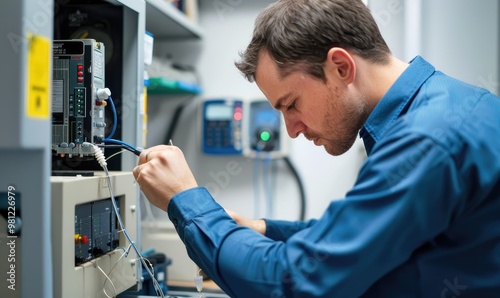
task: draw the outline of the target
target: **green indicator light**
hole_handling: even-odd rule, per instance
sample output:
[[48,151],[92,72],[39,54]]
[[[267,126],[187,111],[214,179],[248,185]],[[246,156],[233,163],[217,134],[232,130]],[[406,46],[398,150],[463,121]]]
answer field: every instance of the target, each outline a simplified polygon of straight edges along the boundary
[[269,132],[268,131],[264,131],[260,133],[260,139],[265,142],[269,141],[269,140],[271,136]]

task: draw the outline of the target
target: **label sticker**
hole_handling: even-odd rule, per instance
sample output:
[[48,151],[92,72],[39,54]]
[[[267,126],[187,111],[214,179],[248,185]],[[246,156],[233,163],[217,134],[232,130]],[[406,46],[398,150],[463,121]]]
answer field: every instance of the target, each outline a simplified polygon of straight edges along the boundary
[[31,118],[48,119],[50,114],[50,100],[49,96],[50,86],[50,40],[45,37],[37,35],[30,35],[28,43],[27,84],[27,95],[26,112],[27,116]]

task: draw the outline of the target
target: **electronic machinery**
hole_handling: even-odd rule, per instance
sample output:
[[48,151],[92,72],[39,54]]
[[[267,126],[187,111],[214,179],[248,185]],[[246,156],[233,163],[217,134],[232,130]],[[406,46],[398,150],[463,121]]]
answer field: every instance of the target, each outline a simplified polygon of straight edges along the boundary
[[[141,267],[140,261],[133,249],[129,248],[129,243],[121,229],[114,210],[107,178],[102,172],[96,172],[94,177],[65,177],[57,176],[51,177],[52,197],[52,220],[53,284],[54,297],[70,297],[74,298],[95,297],[114,297],[118,294],[136,285]],[[110,172],[110,178],[114,196],[122,219],[131,238],[136,239],[138,233],[137,228],[136,199],[137,194],[133,176],[130,172]]]
[[254,99],[248,101],[248,106],[245,114],[244,129],[245,141],[244,154],[249,157],[256,158],[281,158],[286,156],[288,148],[288,138],[284,122],[281,113],[272,107],[267,99]]
[[203,102],[202,115],[202,151],[207,154],[228,155],[241,155],[243,151],[243,136],[242,132],[243,118],[243,101],[238,99],[229,99],[221,98],[219,99],[208,99]]
[[[131,144],[138,144],[142,137],[138,132],[139,126],[133,119],[140,110],[138,90],[142,90],[143,70],[142,58],[145,15],[144,1],[102,0],[54,0],[54,40],[93,39],[105,45],[105,51],[103,56],[106,87],[111,91],[117,118],[115,118],[110,105],[106,106],[105,120],[106,126],[104,135],[109,138],[125,141]],[[74,170],[101,170],[97,164],[85,158],[69,158],[66,154],[65,158],[52,158],[52,169],[57,171]],[[108,168],[113,171],[122,170],[130,170],[136,163],[135,158],[126,154],[119,154],[108,162]],[[120,151],[120,148],[112,147],[113,143],[106,142],[106,155],[111,155]],[[128,121],[122,120],[128,117]]]
[[111,93],[109,89],[105,87],[105,45],[93,39],[76,39],[72,40],[53,40],[52,112],[52,149],[55,154],[62,157],[85,157],[89,156],[93,159],[94,150],[92,146],[88,146],[87,143],[102,144],[105,137],[105,108],[107,104],[107,100]]
[[243,155],[253,158],[282,158],[287,154],[288,148],[288,142],[285,125],[282,117],[279,111],[275,110],[266,99],[257,99],[245,100],[230,98],[216,98],[203,100],[202,111],[202,150],[205,154],[228,155]]
[[202,150],[204,154],[227,155],[243,155],[253,158],[281,158],[285,156],[288,150],[286,129],[282,116],[279,111],[275,110],[266,99],[250,99],[246,100],[230,98],[216,98],[214,99],[205,99],[202,104]]

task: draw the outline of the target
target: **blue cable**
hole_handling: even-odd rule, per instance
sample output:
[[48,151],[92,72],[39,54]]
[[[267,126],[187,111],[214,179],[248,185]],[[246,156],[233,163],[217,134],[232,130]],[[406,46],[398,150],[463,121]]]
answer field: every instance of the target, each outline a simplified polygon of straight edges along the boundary
[[259,156],[260,152],[256,150],[255,154],[256,154],[254,161],[253,168],[253,176],[254,198],[254,218],[256,219],[261,217],[260,210],[260,197],[259,176]]
[[272,219],[273,215],[273,202],[272,198],[273,198],[271,187],[271,179],[272,175],[270,166],[271,162],[270,153],[266,153],[263,161],[264,165],[263,182],[264,187],[264,191],[267,204],[267,217]]
[[130,144],[120,140],[106,138],[102,140],[104,141],[102,142],[117,144],[122,146],[126,149],[132,152],[138,156],[140,155],[141,151],[134,146]]
[[108,99],[112,110],[113,118],[113,127],[111,132],[109,136],[103,139],[103,142],[109,143],[118,144],[131,151],[138,156],[140,155],[141,151],[139,150],[134,146],[125,142],[119,140],[113,139],[112,138],[116,131],[118,122],[117,119],[117,111],[111,96],[109,96]]
[[110,95],[108,98],[108,99],[111,106],[113,117],[113,126],[112,130],[110,134],[106,139],[112,139],[113,136],[116,131],[117,127],[117,112],[113,101]]

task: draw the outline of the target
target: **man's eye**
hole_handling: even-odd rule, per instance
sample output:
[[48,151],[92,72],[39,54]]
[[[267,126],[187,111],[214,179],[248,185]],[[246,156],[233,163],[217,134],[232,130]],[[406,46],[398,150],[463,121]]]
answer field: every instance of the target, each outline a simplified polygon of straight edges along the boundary
[[293,109],[295,106],[295,101],[294,101],[285,107],[287,108],[285,109],[289,110]]

